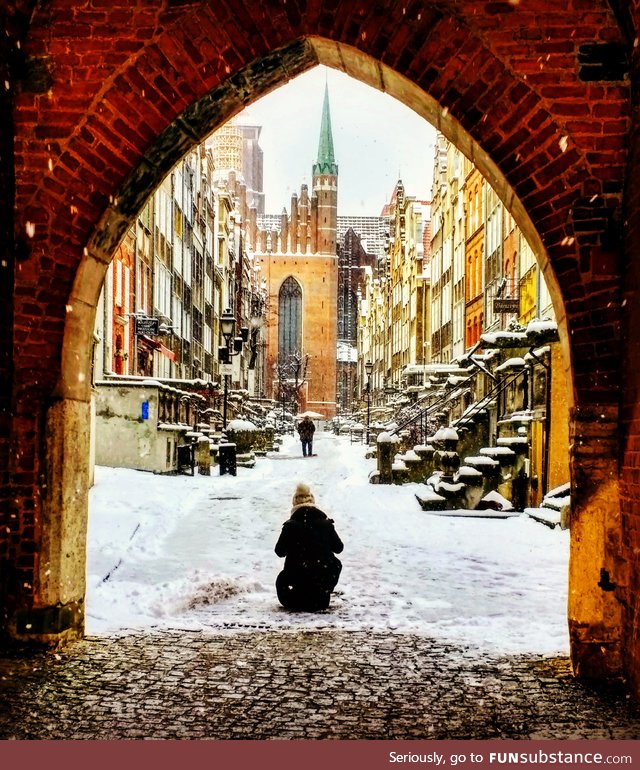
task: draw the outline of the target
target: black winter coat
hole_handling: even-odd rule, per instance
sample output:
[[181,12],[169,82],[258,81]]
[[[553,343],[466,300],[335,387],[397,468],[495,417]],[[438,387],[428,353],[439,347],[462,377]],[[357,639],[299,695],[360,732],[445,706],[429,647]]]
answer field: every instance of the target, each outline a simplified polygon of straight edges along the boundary
[[313,422],[309,419],[303,419],[296,428],[298,432],[301,440],[312,440],[315,430],[315,426]]
[[296,509],[285,523],[275,548],[276,555],[286,557],[284,570],[290,574],[314,570],[319,566],[325,567],[341,566],[339,560],[332,554],[342,552],[344,546],[334,527],[333,520],[327,517],[324,512],[312,505],[305,505]]

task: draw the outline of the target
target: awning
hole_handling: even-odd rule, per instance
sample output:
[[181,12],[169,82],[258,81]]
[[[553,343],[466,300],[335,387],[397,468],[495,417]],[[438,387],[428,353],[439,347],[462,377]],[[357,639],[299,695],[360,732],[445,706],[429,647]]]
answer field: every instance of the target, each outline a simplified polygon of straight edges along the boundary
[[162,343],[157,342],[153,339],[145,335],[138,335],[138,342],[143,344],[153,349],[159,349]]
[[175,362],[176,358],[175,353],[161,343],[145,335],[138,335],[138,341],[151,348],[157,351],[166,357]]
[[176,360],[176,356],[174,352],[162,344],[158,343],[159,347],[157,348],[160,353],[174,362]]

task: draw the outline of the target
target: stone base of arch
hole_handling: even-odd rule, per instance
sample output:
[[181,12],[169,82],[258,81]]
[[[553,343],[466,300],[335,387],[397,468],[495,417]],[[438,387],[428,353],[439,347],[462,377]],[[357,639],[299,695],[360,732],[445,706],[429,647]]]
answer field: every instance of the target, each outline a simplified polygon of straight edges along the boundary
[[623,651],[623,633],[624,605],[622,599],[624,587],[624,562],[622,558],[618,456],[618,407],[576,407],[571,413],[572,473],[572,500],[568,611],[571,659],[574,673],[581,678],[608,681],[622,678],[624,674]]
[[46,416],[45,452],[43,481],[40,488],[40,506],[38,526],[40,537],[32,592],[24,592],[21,598],[11,602],[4,630],[4,638],[9,644],[55,647],[83,637],[85,624],[84,603],[86,584],[86,535],[87,531],[91,420],[91,404],[87,402],[70,399],[63,399],[51,405]]

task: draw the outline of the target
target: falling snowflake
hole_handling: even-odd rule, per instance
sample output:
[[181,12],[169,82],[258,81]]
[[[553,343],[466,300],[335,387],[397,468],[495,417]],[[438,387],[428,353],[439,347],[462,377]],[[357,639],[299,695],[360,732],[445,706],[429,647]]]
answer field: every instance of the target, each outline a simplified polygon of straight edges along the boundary
[[568,145],[568,137],[566,136],[562,136],[559,140],[559,145],[562,152],[566,152]]

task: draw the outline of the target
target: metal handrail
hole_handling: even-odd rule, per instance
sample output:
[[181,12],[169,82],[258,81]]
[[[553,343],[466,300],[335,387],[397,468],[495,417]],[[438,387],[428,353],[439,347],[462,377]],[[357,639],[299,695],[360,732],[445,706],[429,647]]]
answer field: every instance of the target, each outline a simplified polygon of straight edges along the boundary
[[[393,435],[419,419],[421,419],[425,416],[428,416],[431,411],[441,407],[451,396],[451,392],[446,394],[445,394],[437,401],[435,403],[423,408],[415,415],[411,417],[391,431],[391,435]],[[456,385],[455,390],[463,387],[473,379],[476,373],[475,372],[464,380]]]
[[501,383],[496,383],[490,391],[470,408],[469,412],[460,416],[454,423],[457,426],[463,426],[470,421],[473,416],[486,406],[487,403],[501,393],[523,375],[524,371],[523,369],[512,374],[509,378],[505,378]]

